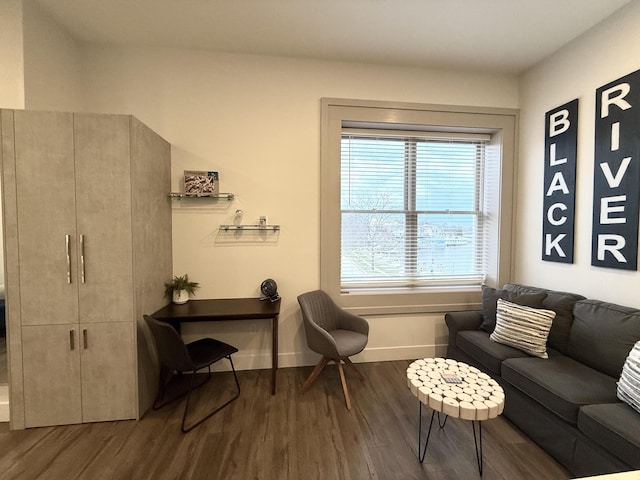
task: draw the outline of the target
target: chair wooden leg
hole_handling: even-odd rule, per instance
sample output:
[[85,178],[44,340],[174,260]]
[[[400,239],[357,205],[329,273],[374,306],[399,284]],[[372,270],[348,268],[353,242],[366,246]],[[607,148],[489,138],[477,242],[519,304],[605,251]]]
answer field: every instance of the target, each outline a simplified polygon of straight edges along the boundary
[[363,382],[365,379],[365,378],[361,372],[359,370],[351,361],[349,358],[345,358],[343,359],[345,363],[345,364],[351,368],[359,377]]
[[330,359],[324,356],[316,366],[307,379],[305,383],[301,389],[301,393],[305,392],[313,382],[328,363]]
[[337,360],[336,363],[338,367],[344,395],[346,404],[348,410],[351,410],[351,404],[347,386],[343,368],[342,366],[342,362],[339,360]]

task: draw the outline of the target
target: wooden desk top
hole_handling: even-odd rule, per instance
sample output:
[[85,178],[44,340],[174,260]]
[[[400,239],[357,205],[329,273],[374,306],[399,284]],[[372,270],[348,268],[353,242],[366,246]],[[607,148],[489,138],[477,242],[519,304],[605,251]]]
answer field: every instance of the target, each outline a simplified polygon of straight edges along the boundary
[[265,319],[278,317],[280,308],[280,299],[274,302],[257,298],[233,298],[231,299],[202,299],[190,300],[184,304],[169,304],[151,315],[152,317],[162,321],[179,321],[183,322],[237,320]]

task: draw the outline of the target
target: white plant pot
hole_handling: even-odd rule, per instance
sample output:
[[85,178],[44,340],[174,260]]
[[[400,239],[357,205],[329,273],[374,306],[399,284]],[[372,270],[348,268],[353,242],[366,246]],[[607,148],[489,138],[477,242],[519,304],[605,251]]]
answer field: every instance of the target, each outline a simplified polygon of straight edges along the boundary
[[182,304],[186,303],[189,299],[189,293],[185,290],[174,290],[173,293],[173,303],[178,304]]

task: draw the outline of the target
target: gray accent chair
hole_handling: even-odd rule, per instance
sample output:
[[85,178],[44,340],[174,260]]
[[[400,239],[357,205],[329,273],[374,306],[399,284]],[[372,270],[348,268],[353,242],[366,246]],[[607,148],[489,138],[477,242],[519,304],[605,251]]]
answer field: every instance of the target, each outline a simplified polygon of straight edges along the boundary
[[310,349],[322,355],[322,358],[311,373],[300,391],[304,393],[328,363],[333,360],[338,368],[347,409],[351,410],[351,403],[343,368],[343,362],[353,370],[362,381],[364,377],[348,357],[359,353],[367,346],[369,327],[368,322],[364,319],[341,308],[322,290],[315,290],[301,295],[297,297],[302,313],[307,343]]

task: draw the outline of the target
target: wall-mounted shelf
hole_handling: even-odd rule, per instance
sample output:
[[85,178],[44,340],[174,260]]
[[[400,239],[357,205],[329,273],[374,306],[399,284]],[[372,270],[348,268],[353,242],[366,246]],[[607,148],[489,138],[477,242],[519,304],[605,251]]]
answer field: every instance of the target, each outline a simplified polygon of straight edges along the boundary
[[186,198],[205,198],[220,199],[233,200],[236,196],[232,193],[219,193],[215,194],[207,193],[186,193],[172,192],[168,194],[171,199],[175,198],[179,199]]
[[257,224],[247,225],[237,225],[219,225],[219,230],[222,231],[257,231],[280,231],[280,225],[261,225]]

